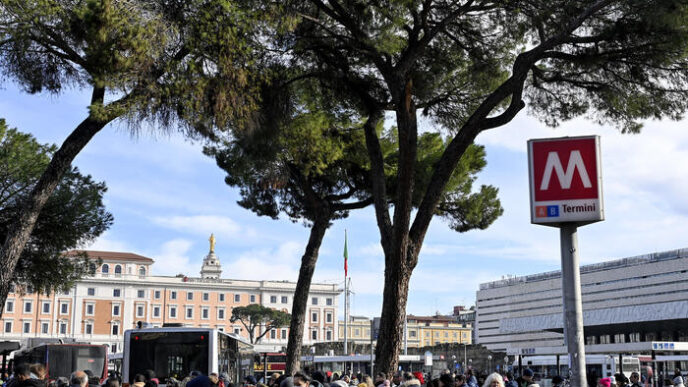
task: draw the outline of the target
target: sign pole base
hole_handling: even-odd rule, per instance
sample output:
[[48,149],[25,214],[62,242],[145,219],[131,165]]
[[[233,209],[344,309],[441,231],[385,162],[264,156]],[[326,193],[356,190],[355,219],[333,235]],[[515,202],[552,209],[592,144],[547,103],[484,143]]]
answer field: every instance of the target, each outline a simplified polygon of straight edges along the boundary
[[569,377],[571,387],[587,387],[585,350],[584,343],[583,316],[579,264],[577,234],[577,224],[572,223],[560,225],[560,233],[562,272],[562,280],[564,336],[568,350],[569,362]]

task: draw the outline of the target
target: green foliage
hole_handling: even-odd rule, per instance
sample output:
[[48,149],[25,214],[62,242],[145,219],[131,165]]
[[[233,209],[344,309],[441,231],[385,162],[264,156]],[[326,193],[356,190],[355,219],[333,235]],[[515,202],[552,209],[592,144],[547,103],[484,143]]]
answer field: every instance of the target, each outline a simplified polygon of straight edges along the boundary
[[106,122],[125,116],[133,128],[138,128],[141,121],[155,122],[168,129],[177,124],[189,135],[213,136],[214,129],[249,125],[258,98],[256,85],[264,75],[260,70],[260,38],[272,19],[273,7],[252,7],[224,0],[0,0],[0,68],[5,76],[15,81],[30,93],[47,92],[58,93],[68,85],[106,89],[109,104],[97,103],[90,107],[90,116],[98,121]]
[[[251,305],[237,307],[233,308],[230,320],[232,322],[239,321],[247,329],[252,344],[257,342],[272,329],[288,326],[292,317],[289,313],[267,307],[257,304],[249,304]],[[263,327],[263,332],[256,337],[255,329],[259,327]]]
[[[91,262],[84,256],[68,258],[63,255],[65,251],[77,248],[93,240],[105,231],[113,223],[112,215],[106,211],[101,198],[106,190],[105,183],[94,182],[90,176],[81,175],[75,167],[65,176],[51,196],[39,217],[30,239],[20,257],[12,282],[28,284],[37,291],[46,293],[71,287],[74,282],[86,274]],[[4,119],[0,119],[0,239],[4,239],[11,222],[16,218],[31,190],[47,165],[56,147],[38,143],[32,136],[7,127]]]

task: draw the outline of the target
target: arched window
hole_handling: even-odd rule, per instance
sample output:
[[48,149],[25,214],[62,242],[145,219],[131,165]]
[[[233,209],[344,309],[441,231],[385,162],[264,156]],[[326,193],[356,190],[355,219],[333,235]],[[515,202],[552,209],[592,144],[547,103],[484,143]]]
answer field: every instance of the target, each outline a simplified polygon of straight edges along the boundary
[[103,264],[101,270],[102,273],[104,274],[108,274],[109,272],[109,265],[107,264]]
[[139,271],[139,275],[141,276],[145,276],[146,274],[146,268],[144,266],[140,266]]
[[121,265],[116,265],[114,271],[116,275],[121,275],[122,273],[122,269]]
[[96,271],[96,265],[93,263],[89,263],[88,268],[89,275],[95,275]]

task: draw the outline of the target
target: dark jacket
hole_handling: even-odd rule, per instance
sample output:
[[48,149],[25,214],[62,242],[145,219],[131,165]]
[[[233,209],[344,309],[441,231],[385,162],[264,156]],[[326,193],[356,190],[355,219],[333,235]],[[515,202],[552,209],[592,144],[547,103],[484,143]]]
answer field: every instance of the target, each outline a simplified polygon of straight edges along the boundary
[[37,379],[29,378],[16,384],[16,387],[46,387],[47,385],[46,381],[39,379]]

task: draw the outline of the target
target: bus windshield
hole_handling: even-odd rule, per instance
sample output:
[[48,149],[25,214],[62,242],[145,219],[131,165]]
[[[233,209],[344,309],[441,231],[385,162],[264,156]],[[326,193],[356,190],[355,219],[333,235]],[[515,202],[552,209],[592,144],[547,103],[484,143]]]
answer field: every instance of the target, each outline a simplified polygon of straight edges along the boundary
[[133,334],[130,340],[130,361],[129,378],[133,379],[136,374],[143,374],[145,370],[154,370],[157,377],[161,382],[170,378],[181,379],[188,375],[191,371],[196,370],[206,373],[208,369],[209,343],[208,333],[202,332],[138,332]]
[[55,380],[59,377],[64,377],[69,378],[72,372],[76,370],[88,370],[92,371],[93,375],[102,380],[106,375],[106,363],[107,347],[100,345],[66,344],[49,344],[35,347],[15,355],[15,364],[28,363],[41,363],[46,365],[48,376],[50,380]]

